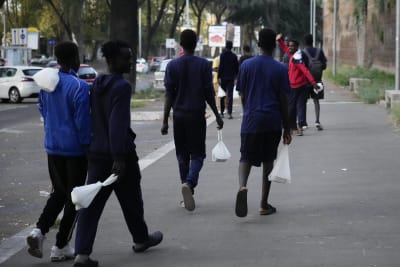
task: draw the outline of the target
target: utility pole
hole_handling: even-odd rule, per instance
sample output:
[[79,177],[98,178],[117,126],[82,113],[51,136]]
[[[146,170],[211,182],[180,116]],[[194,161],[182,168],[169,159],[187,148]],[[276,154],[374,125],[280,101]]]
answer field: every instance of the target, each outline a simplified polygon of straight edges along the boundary
[[316,0],[313,0],[313,6],[312,4],[313,12],[313,17],[312,15],[313,21],[313,25],[312,23],[313,27],[312,29],[313,41],[313,45],[315,48],[316,42]]
[[395,66],[396,70],[395,75],[395,90],[400,90],[400,25],[399,27],[400,19],[400,0],[397,0],[396,3],[396,35],[395,39],[396,45],[396,57]]
[[316,1],[314,0],[310,0],[310,29],[309,31],[310,33],[313,37],[313,46],[315,46],[316,40]]
[[141,8],[139,8],[138,21],[138,25],[139,29],[138,38],[139,40],[138,41],[139,45],[138,50],[138,58],[141,58],[142,56],[142,33],[141,16]]
[[[333,31],[332,36],[333,34],[332,53],[332,73],[334,77],[336,74],[336,38],[337,34],[336,33],[337,27],[336,22],[337,24],[337,0],[334,0],[334,4],[333,19]],[[396,0],[399,2],[400,0]]]

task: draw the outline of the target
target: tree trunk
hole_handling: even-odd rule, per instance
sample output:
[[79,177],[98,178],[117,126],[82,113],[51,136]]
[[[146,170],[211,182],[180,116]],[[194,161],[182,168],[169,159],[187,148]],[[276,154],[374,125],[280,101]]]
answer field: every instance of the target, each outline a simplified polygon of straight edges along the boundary
[[153,24],[151,22],[151,16],[152,18],[151,10],[151,0],[148,0],[147,11],[147,44],[145,52],[145,57],[148,57],[149,55],[150,48],[154,35],[157,31],[160,24],[161,20],[164,15],[164,13],[168,0],[162,0],[161,5],[158,11],[157,16]]
[[[113,0],[111,4],[110,34],[110,39],[113,40],[117,39],[126,41],[131,45],[133,54],[133,59],[136,63],[137,52],[138,34],[138,9],[137,0]],[[134,92],[136,85],[136,67],[135,63],[131,71],[127,76],[127,79],[131,82]]]
[[175,36],[176,29],[177,25],[186,5],[185,0],[183,0],[180,7],[179,6],[179,0],[175,0],[175,6],[174,4],[175,10],[175,11],[172,23],[170,29],[169,34],[169,38],[174,38]]

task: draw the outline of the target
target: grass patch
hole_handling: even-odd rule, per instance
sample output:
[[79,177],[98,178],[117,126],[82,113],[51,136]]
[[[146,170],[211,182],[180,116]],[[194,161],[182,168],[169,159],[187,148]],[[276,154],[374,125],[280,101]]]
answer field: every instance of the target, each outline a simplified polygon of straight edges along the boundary
[[131,108],[141,108],[146,106],[147,105],[147,101],[131,101]]
[[372,104],[384,99],[386,90],[393,90],[395,83],[395,78],[394,74],[389,73],[375,69],[371,69],[360,67],[354,67],[343,65],[337,66],[337,74],[333,76],[331,67],[328,67],[326,71],[324,71],[324,78],[329,80],[334,83],[341,86],[349,86],[349,79],[353,77],[356,78],[367,78],[371,80],[371,83],[367,83],[363,85],[358,89],[358,93],[360,98],[363,102]]
[[396,128],[400,128],[400,104],[396,104],[391,107],[391,116],[393,124]]
[[156,99],[161,98],[164,94],[164,92],[159,90],[148,89],[146,90],[142,90],[133,94],[133,99]]

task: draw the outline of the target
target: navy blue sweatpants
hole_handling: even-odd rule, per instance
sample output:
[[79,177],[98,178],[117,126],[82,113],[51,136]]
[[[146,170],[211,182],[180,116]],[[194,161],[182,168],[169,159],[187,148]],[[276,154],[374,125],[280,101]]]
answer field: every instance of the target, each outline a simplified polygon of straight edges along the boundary
[[[292,89],[290,94],[289,95],[288,100],[289,112],[289,121],[291,129],[296,130],[299,126],[300,128],[306,125],[306,99],[307,93],[306,86],[303,86],[298,88]],[[296,121],[297,118],[297,123]]]
[[[126,223],[133,239],[133,243],[144,243],[148,238],[148,229],[144,219],[144,215],[142,195],[140,183],[141,176],[136,153],[126,158],[126,175],[111,185],[102,188],[96,196],[90,206],[85,209],[81,209],[78,213],[78,221],[76,235],[75,250],[76,254],[91,255],[99,221],[105,205],[113,190],[114,191],[120,204]],[[88,179],[87,184],[95,183],[100,180],[103,181],[110,175],[113,162],[112,160],[98,159],[89,159],[88,172]]]

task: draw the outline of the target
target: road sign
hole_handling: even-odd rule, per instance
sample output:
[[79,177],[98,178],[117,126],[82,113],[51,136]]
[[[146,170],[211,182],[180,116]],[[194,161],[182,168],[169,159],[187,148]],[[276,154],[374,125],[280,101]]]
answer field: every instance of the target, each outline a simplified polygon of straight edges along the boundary
[[166,41],[166,48],[175,48],[175,39],[169,38],[167,38]]
[[49,45],[55,45],[56,43],[56,41],[54,39],[50,39],[49,41]]
[[11,30],[12,36],[12,45],[21,46],[25,46],[27,43],[27,29],[25,28],[14,28]]

